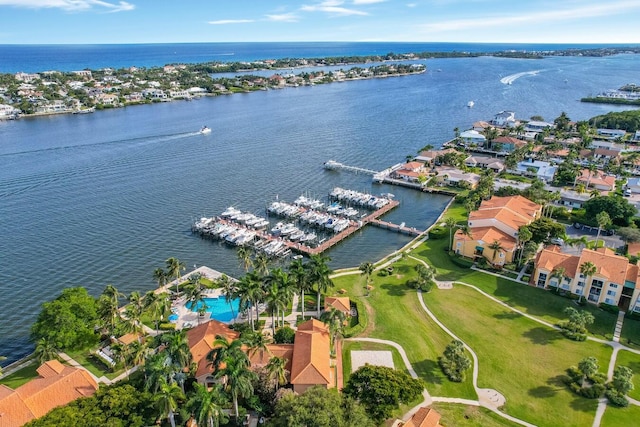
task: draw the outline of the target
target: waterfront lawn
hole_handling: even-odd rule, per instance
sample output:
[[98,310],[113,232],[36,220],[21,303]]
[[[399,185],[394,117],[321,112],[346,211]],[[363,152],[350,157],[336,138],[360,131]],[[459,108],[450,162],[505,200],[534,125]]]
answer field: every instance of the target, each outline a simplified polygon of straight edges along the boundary
[[82,349],[84,350],[68,351],[66,352],[70,357],[82,365],[86,369],[99,378],[103,376],[109,379],[113,379],[123,373],[125,369],[120,368],[112,372],[110,368],[105,364],[96,356],[91,354],[89,349]]
[[[617,316],[589,304],[578,308],[573,301],[555,294],[553,292],[530,286],[474,270],[462,268],[455,263],[461,260],[447,253],[446,249],[446,239],[433,239],[427,241],[410,254],[426,261],[436,269],[436,278],[440,280],[459,281],[473,285],[511,306],[531,315],[553,324],[567,317],[562,311],[569,306],[588,311],[595,317],[595,322],[587,328],[592,336],[611,341]],[[640,335],[637,339],[640,343]]]
[[431,405],[442,416],[441,420],[441,424],[445,426],[466,427],[514,427],[519,425],[504,418],[485,408],[452,403],[436,402]]
[[464,383],[455,383],[447,380],[436,362],[452,339],[429,318],[421,307],[415,290],[408,288],[405,283],[415,276],[414,267],[418,261],[410,259],[397,261],[394,265],[394,273],[389,276],[371,275],[373,288],[367,297],[363,275],[350,275],[334,278],[335,289],[347,288],[350,299],[359,298],[367,312],[368,324],[361,336],[378,338],[394,341],[403,347],[412,366],[420,378],[426,381],[427,388],[432,396],[460,397],[470,399],[477,399],[470,377]]
[[0,384],[5,385],[13,389],[15,389],[20,386],[35,378],[39,377],[39,374],[37,372],[39,365],[35,360],[32,360],[32,363],[8,375],[0,380]]
[[616,366],[625,366],[631,369],[634,374],[633,378],[634,390],[630,391],[628,395],[633,399],[640,400],[640,355],[627,351],[621,350],[617,356],[616,362]]
[[454,290],[435,290],[424,296],[426,304],[436,316],[440,320],[475,351],[479,359],[479,387],[496,389],[506,397],[507,403],[503,409],[509,414],[540,426],[583,426],[592,424],[598,400],[588,400],[572,394],[561,380],[567,368],[578,363],[583,357],[596,356],[601,367],[606,367],[612,351],[608,346],[588,341],[579,343],[566,339],[557,331],[544,326],[514,312],[483,296],[474,289],[460,285],[454,285]]
[[630,405],[625,408],[619,408],[611,406],[607,406],[606,410],[602,419],[600,426],[603,427],[611,427],[630,426],[637,425],[638,421],[640,418],[640,406]]
[[462,203],[454,201],[450,206],[445,212],[442,218],[443,223],[449,217],[455,218],[456,222],[461,225],[466,223],[468,219],[468,213],[466,209]]

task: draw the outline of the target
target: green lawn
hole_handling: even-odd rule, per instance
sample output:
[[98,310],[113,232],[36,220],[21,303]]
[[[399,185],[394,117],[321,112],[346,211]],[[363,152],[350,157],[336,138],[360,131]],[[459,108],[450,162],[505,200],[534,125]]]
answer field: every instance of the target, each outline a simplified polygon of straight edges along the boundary
[[124,372],[124,369],[119,369],[115,372],[111,372],[110,368],[105,365],[99,358],[90,354],[90,349],[83,349],[85,350],[71,351],[65,351],[68,355],[97,377],[99,378],[104,376],[110,379],[113,379]]
[[458,202],[454,201],[443,216],[442,218],[443,222],[447,218],[452,217],[456,220],[458,224],[466,224],[468,217],[468,213],[466,209],[463,204]]
[[565,369],[587,356],[596,356],[601,366],[606,367],[612,351],[610,347],[592,342],[579,343],[566,339],[558,332],[511,311],[488,299],[469,287],[455,285],[453,290],[435,290],[425,296],[425,302],[438,318],[471,347],[478,354],[480,369],[478,386],[496,389],[506,397],[507,403],[503,409],[509,414],[541,426],[582,426],[591,424],[597,405],[597,400],[589,400],[574,396],[558,378],[565,373]]
[[633,381],[634,385],[634,389],[629,394],[629,396],[637,400],[640,400],[640,355],[627,351],[622,350],[618,353],[616,361],[616,366],[625,366],[631,369],[634,373]]
[[409,259],[394,263],[394,275],[381,277],[376,274],[371,275],[373,289],[369,296],[365,296],[364,277],[357,275],[344,276],[333,279],[337,289],[347,289],[349,298],[360,298],[368,312],[368,327],[362,335],[395,341],[403,347],[416,373],[425,380],[430,394],[434,396],[460,397],[471,399],[477,398],[470,379],[462,383],[451,383],[442,373],[436,361],[452,339],[434,323],[423,311],[418,301],[416,292],[405,285],[406,281],[415,274],[413,268],[417,261]]
[[0,384],[3,384],[13,389],[14,389],[39,376],[36,371],[40,365],[33,360],[33,363],[32,363],[9,375],[0,380]]
[[626,317],[624,320],[623,327],[621,334],[620,342],[625,345],[638,349],[640,349],[640,321]]
[[[513,307],[533,316],[554,324],[566,317],[562,311],[568,306],[576,307],[572,301],[548,291],[468,269],[462,268],[455,263],[457,259],[446,252],[447,239],[431,239],[413,251],[412,255],[423,259],[436,268],[436,278],[440,280],[450,280],[461,281],[475,286]],[[587,310],[595,316],[595,323],[588,328],[591,335],[603,339],[611,340],[615,326],[617,316],[591,305],[586,305],[580,310]],[[640,334],[637,341],[640,342]]]
[[626,408],[619,408],[608,406],[602,419],[600,426],[603,427],[610,427],[631,426],[638,425],[638,420],[640,420],[640,407],[632,405],[630,405]]
[[513,427],[518,425],[498,415],[487,409],[480,407],[448,403],[435,403],[431,406],[442,415],[440,422],[444,427]]

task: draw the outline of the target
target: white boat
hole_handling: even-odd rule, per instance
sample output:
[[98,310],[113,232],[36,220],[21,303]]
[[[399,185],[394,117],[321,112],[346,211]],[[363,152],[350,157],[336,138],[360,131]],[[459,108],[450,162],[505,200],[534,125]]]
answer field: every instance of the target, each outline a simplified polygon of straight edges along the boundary
[[200,129],[199,133],[202,134],[207,134],[211,133],[212,130],[206,126],[204,126]]
[[474,105],[474,101],[470,101],[467,103],[467,107],[472,108]]

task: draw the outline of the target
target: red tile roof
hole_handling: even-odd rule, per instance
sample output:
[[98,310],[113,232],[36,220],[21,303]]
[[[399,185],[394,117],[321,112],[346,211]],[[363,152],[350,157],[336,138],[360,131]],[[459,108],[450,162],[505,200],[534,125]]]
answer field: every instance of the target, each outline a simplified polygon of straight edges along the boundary
[[188,344],[192,355],[193,360],[198,366],[195,377],[198,378],[205,374],[212,373],[213,370],[206,358],[209,352],[214,348],[213,343],[218,335],[222,336],[230,340],[234,340],[239,338],[239,333],[230,329],[228,325],[213,319],[205,323],[197,326],[187,331]]
[[349,297],[325,297],[324,304],[325,302],[325,310],[329,310],[332,306],[338,310],[346,314],[350,314],[350,302]]
[[307,384],[333,386],[334,380],[330,363],[330,343],[329,334],[325,324],[315,319],[312,319],[299,325],[296,333],[291,372],[291,384],[308,385]]
[[441,415],[436,411],[432,408],[425,407],[421,407],[402,427],[442,427],[440,423]]

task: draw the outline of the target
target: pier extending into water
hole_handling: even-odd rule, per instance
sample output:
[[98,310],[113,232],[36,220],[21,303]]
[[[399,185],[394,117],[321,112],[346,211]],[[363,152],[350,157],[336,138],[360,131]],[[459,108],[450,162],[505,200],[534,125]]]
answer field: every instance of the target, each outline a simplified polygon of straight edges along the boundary
[[353,166],[346,165],[339,162],[332,160],[330,160],[324,163],[325,169],[332,170],[345,170],[351,172],[358,173],[362,173],[371,175],[375,175],[380,172],[369,169]]

